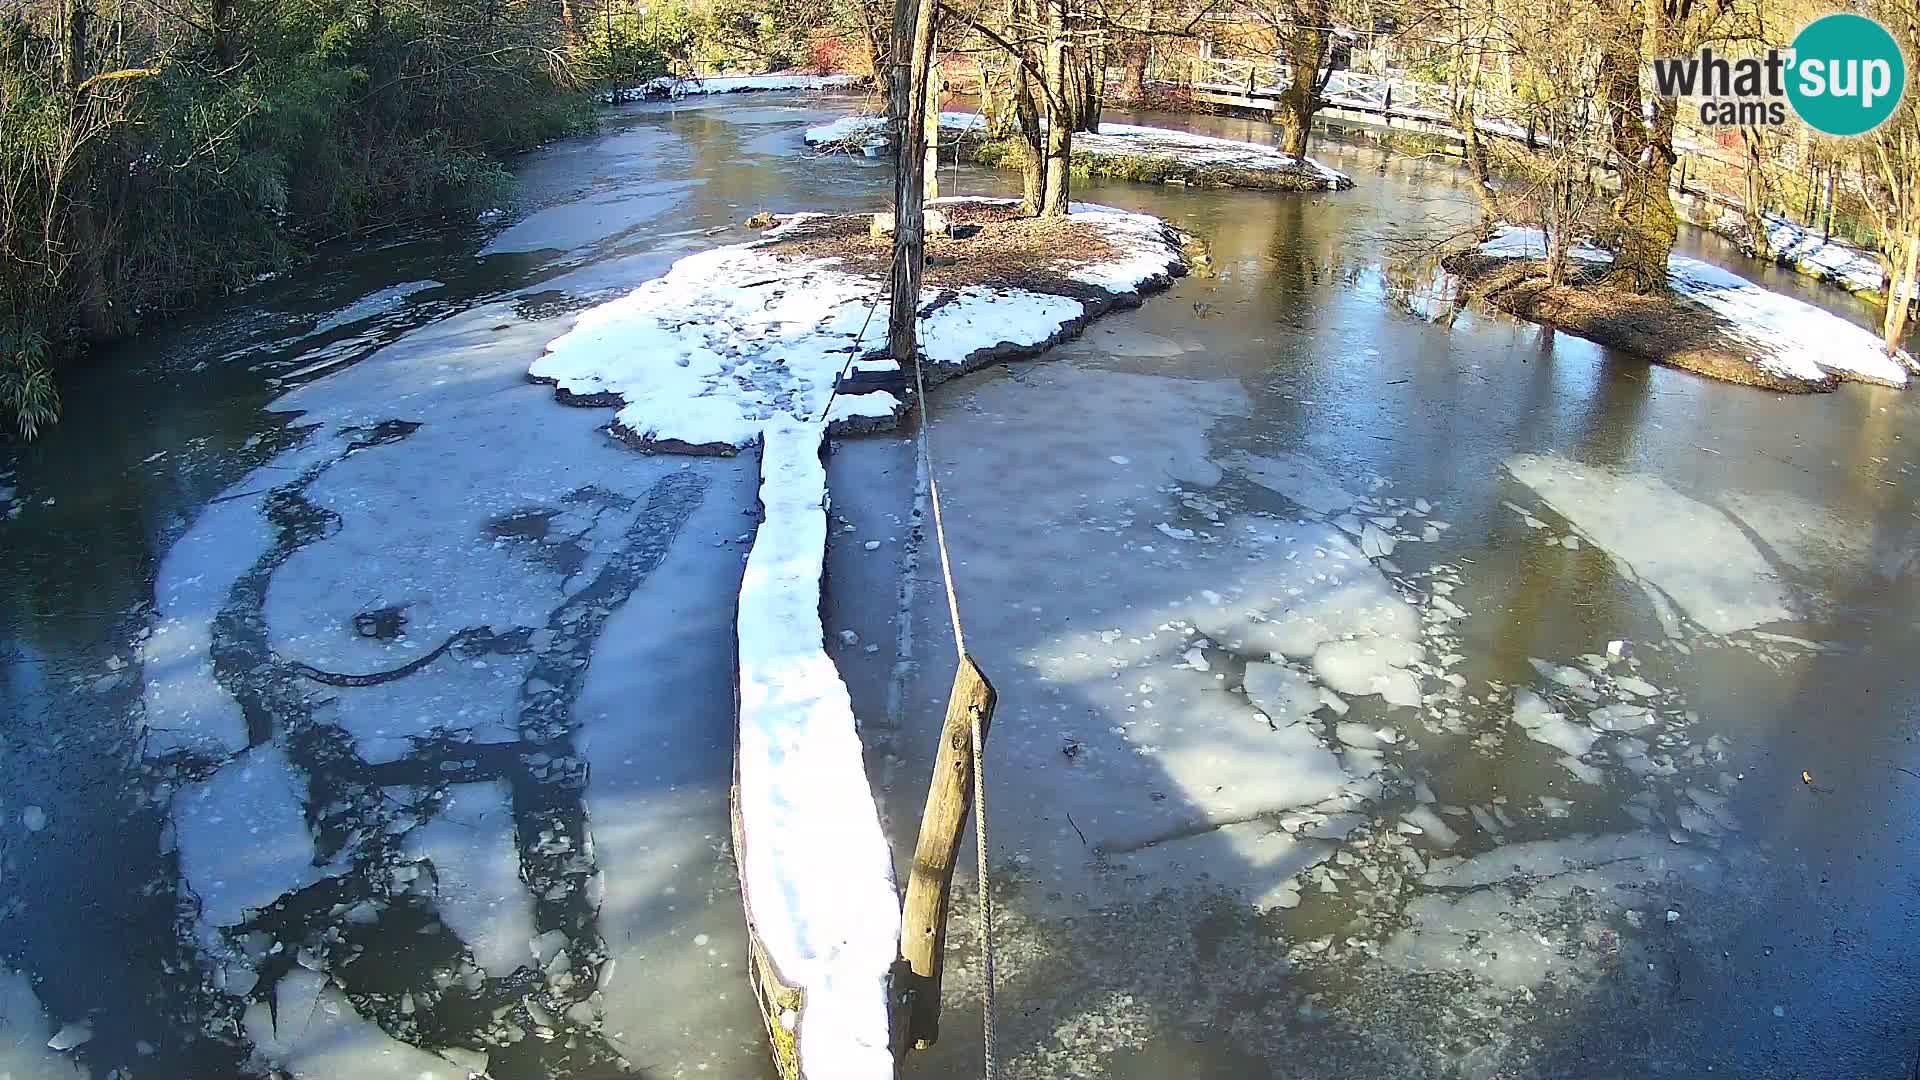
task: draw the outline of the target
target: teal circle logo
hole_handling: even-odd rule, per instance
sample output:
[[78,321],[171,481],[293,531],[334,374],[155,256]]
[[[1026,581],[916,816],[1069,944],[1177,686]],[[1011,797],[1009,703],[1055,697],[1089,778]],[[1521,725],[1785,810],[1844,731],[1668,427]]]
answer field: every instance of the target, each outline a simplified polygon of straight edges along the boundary
[[1835,136],[1856,136],[1872,131],[1891,116],[1903,97],[1907,76],[1905,58],[1893,36],[1875,20],[1855,14],[1832,14],[1816,20],[1803,29],[1793,42],[1794,57],[1787,81],[1787,95],[1795,112],[1816,131]]

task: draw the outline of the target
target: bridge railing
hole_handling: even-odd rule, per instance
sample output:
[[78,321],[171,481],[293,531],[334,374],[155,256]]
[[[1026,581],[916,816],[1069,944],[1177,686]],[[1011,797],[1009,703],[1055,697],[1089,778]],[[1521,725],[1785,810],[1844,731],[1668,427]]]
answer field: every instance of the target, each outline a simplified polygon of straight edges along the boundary
[[[1445,85],[1412,79],[1400,74],[1375,74],[1341,69],[1330,74],[1322,95],[1332,104],[1371,112],[1442,118],[1451,115],[1451,94]],[[1191,59],[1188,79],[1192,87],[1261,97],[1276,96],[1292,83],[1292,69],[1284,63],[1216,57]]]

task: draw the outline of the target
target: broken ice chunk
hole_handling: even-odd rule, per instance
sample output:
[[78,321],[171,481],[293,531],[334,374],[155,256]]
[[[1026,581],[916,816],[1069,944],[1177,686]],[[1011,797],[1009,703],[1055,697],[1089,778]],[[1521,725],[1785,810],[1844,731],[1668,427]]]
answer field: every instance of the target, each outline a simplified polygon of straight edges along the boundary
[[1390,705],[1401,707],[1417,706],[1421,700],[1418,680],[1414,674],[1403,669],[1421,660],[1420,646],[1401,639],[1375,637],[1329,642],[1315,651],[1312,662],[1315,674],[1332,689],[1347,695],[1377,694]]
[[1306,718],[1319,706],[1320,700],[1308,676],[1287,665],[1278,663],[1254,662],[1246,666],[1244,685],[1249,701],[1267,715],[1275,727],[1285,726]]
[[1577,758],[1590,750],[1598,738],[1597,733],[1570,721],[1562,714],[1553,710],[1545,700],[1531,690],[1519,689],[1515,693],[1512,721],[1526,731],[1531,738],[1560,750],[1567,755]]

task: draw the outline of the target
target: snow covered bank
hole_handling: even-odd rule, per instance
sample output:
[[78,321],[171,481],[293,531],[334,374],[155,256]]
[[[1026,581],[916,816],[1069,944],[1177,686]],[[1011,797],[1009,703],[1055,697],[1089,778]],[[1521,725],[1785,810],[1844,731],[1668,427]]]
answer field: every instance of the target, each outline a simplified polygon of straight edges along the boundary
[[[825,648],[820,612],[827,530],[823,442],[830,431],[887,427],[905,411],[904,392],[833,393],[842,370],[898,371],[891,360],[863,358],[884,337],[887,239],[871,237],[869,215],[788,216],[760,240],[691,256],[628,295],[588,311],[529,370],[568,403],[619,406],[613,430],[648,450],[724,454],[759,445],[761,518],[739,592],[735,850],[752,945],[753,977],[782,1072],[820,1080],[893,1076],[888,979],[899,950],[900,910],[888,847],[865,771],[859,727],[846,687]],[[1128,303],[1186,271],[1179,236],[1154,217],[1083,206],[1063,221],[1018,218],[1006,200],[942,200],[958,235],[932,241],[920,326],[931,372],[948,376],[997,359],[1033,354],[1072,334],[1098,313]]]
[[761,427],[777,414],[800,420],[827,420],[834,428],[891,427],[905,403],[886,392],[833,396],[834,383],[851,356],[881,340],[885,322],[876,329],[866,319],[880,293],[881,281],[845,272],[830,259],[790,260],[766,250],[769,241],[809,220],[797,214],[758,242],[720,248],[689,257],[627,296],[584,312],[571,332],[552,342],[529,372],[536,381],[554,383],[562,402],[587,405],[625,404],[615,418],[614,432],[643,449],[696,453],[732,453],[758,439]]
[[[871,152],[889,146],[890,140],[886,117],[874,114],[853,114],[827,123],[807,128],[802,136],[806,145],[828,151],[854,152],[859,151]],[[957,135],[986,131],[986,117],[976,112],[949,112],[940,113],[939,127],[942,134]]]
[[763,75],[692,77],[661,76],[635,87],[604,92],[599,95],[602,102],[611,103],[655,99],[677,99],[682,97],[743,92],[843,89],[861,85],[867,81],[866,77],[849,74],[823,74],[775,73]]
[[[1350,178],[1310,158],[1299,160],[1268,145],[1200,135],[1165,128],[1109,123],[1100,125],[1097,133],[1078,132],[1073,137],[1074,165],[1091,173],[1154,182],[1199,186],[1337,190],[1353,186]],[[883,116],[851,116],[806,130],[806,144],[824,149],[872,153],[889,143]],[[985,118],[977,113],[942,112],[939,125],[942,132],[957,135],[985,132]],[[1018,164],[1018,158],[996,148],[981,147],[976,153],[982,164]]]
[[[1821,234],[1818,229],[1789,219],[1775,212],[1763,217],[1769,253],[1765,256],[1802,274],[1854,293],[1883,299],[1888,284],[1876,253]],[[1685,218],[1696,225],[1735,241],[1752,254],[1755,250],[1745,216],[1736,209],[1714,199],[1690,193],[1675,199]]]
[[1479,260],[1451,257],[1448,268],[1462,275],[1468,287],[1513,313],[1553,323],[1607,345],[1726,380],[1794,391],[1825,391],[1842,379],[1904,388],[1915,360],[1902,350],[1890,356],[1875,333],[1796,299],[1763,288],[1738,275],[1694,258],[1676,254],[1669,257],[1670,297],[1638,297],[1592,288],[1612,258],[1608,253],[1584,244],[1570,250],[1570,259],[1586,278],[1555,287],[1518,265],[1503,267],[1500,262],[1543,258],[1547,249],[1539,230],[1507,226],[1478,247]]

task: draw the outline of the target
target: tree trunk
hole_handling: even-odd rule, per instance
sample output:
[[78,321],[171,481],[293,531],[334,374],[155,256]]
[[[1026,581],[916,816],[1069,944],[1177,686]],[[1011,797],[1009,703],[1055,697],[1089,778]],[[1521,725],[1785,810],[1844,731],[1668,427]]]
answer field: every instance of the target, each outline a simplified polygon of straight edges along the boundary
[[1614,265],[1608,280],[1617,287],[1643,295],[1667,290],[1668,259],[1677,236],[1678,222],[1668,187],[1675,157],[1672,143],[1677,108],[1675,99],[1654,97],[1652,120],[1645,120],[1641,73],[1641,57],[1673,55],[1672,34],[1663,0],[1641,0],[1645,14],[1638,32],[1623,31],[1607,42],[1603,62],[1603,93],[1610,115],[1613,152],[1621,188],[1611,207],[1604,238],[1614,253]]
[[1022,168],[1023,178],[1022,213],[1029,216],[1038,215],[1042,205],[1045,170],[1044,145],[1039,111],[1033,96],[1031,83],[1024,64],[1015,63],[1012,101],[1023,148]]
[[1286,35],[1285,54],[1292,73],[1289,83],[1276,102],[1275,119],[1281,130],[1278,149],[1299,159],[1306,156],[1310,138],[1312,118],[1320,106],[1320,69],[1326,58],[1331,14],[1329,0],[1295,0],[1291,14],[1291,26]]
[[1155,0],[1142,0],[1140,19],[1140,25],[1145,33],[1128,42],[1119,93],[1120,100],[1136,104],[1145,97],[1144,83],[1152,52],[1152,32],[1156,15]]
[[1912,226],[1902,242],[1905,249],[1903,262],[1895,264],[1895,271],[1891,276],[1883,325],[1883,337],[1889,352],[1898,349],[1905,334],[1907,320],[1914,301],[1914,286],[1920,279],[1920,224]]
[[87,62],[86,50],[87,38],[86,25],[89,13],[80,0],[67,0],[62,9],[64,16],[64,32],[61,43],[62,63],[62,76],[68,88],[76,89],[86,80]]
[[1746,151],[1743,211],[1753,253],[1762,259],[1771,259],[1773,255],[1765,219],[1767,188],[1762,151],[1761,133],[1749,125],[1740,129]]
[[[939,198],[938,170],[939,164],[939,120],[943,75],[942,67],[933,53],[937,51],[934,46],[938,31],[929,42],[929,55],[924,82],[922,106],[926,148],[923,167],[924,175],[923,190],[924,198],[929,201]],[[921,0],[930,6],[938,0]]]
[[891,114],[895,125],[896,166],[894,240],[891,273],[888,347],[890,356],[904,368],[918,359],[916,335],[919,297],[924,261],[923,169],[925,158],[925,85],[928,72],[935,0],[897,0],[893,25]]
[[986,138],[996,138],[1004,133],[1006,115],[994,93],[984,55],[976,55],[975,59],[980,101],[980,112],[982,116]]
[[1462,134],[1465,157],[1482,212],[1483,223],[1490,226],[1502,217],[1495,188],[1492,183],[1489,155],[1477,125],[1477,92],[1485,54],[1475,48],[1473,59],[1466,72],[1464,85],[1456,88],[1453,110],[1454,127]]
[[1088,87],[1088,98],[1083,130],[1096,133],[1101,123],[1106,89],[1107,48],[1103,39],[1093,46],[1091,76]]
[[1066,66],[1066,0],[1044,0],[1047,17],[1047,37],[1044,70],[1048,111],[1048,122],[1045,134],[1046,166],[1041,212],[1043,216],[1065,216],[1068,211],[1072,123],[1069,116]]
[[208,10],[212,48],[217,63],[223,68],[233,64],[232,28],[233,0],[212,0]]

